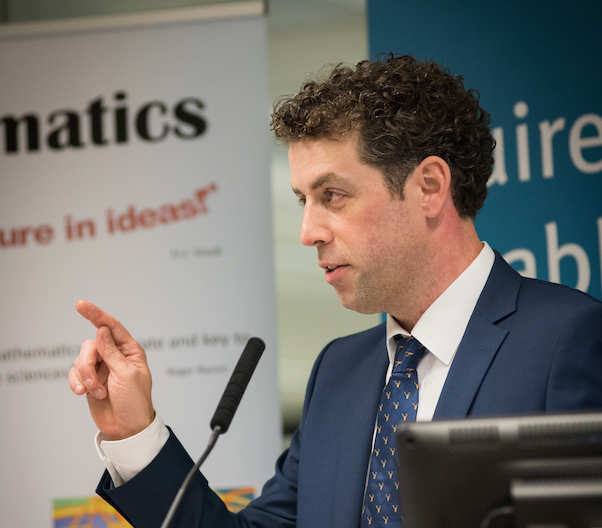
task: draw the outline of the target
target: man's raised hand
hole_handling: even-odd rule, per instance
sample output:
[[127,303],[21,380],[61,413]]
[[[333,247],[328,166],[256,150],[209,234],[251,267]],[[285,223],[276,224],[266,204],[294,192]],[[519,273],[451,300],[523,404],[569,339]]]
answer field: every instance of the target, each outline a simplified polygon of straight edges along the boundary
[[154,411],[151,399],[151,376],[147,363],[145,352],[118,320],[87,301],[78,301],[76,308],[79,313],[97,327],[96,339],[84,342],[77,358],[69,374],[70,387],[75,394],[81,395],[86,394],[92,417],[100,431],[109,440],[120,440],[134,435],[146,428],[154,420]]

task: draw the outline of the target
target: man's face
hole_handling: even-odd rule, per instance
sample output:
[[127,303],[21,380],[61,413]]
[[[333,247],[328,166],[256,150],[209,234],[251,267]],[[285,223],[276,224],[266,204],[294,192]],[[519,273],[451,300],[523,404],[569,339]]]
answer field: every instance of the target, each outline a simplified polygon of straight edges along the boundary
[[421,255],[424,255],[424,221],[411,192],[404,200],[391,196],[380,171],[361,162],[356,152],[357,140],[355,136],[338,140],[306,140],[293,143],[289,150],[292,188],[304,206],[301,242],[308,246],[315,246],[318,251],[318,263],[325,271],[325,278],[335,289],[343,306],[363,313],[385,312],[395,314],[410,300],[420,282]]

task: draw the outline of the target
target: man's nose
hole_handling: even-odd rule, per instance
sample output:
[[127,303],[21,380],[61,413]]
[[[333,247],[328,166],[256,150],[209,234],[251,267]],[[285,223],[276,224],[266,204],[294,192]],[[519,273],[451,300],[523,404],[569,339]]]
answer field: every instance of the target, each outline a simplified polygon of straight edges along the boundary
[[303,219],[300,238],[302,243],[307,246],[315,246],[326,243],[331,242],[331,233],[324,213],[322,212],[315,205],[306,204],[303,213]]

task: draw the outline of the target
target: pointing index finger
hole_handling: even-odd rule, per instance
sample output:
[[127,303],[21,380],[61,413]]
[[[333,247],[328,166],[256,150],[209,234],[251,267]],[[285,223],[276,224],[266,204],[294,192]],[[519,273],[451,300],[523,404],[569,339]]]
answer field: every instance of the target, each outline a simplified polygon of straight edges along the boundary
[[76,303],[76,310],[85,318],[98,328],[105,326],[109,328],[116,344],[119,345],[133,339],[132,337],[122,324],[115,318],[88,301],[81,300]]

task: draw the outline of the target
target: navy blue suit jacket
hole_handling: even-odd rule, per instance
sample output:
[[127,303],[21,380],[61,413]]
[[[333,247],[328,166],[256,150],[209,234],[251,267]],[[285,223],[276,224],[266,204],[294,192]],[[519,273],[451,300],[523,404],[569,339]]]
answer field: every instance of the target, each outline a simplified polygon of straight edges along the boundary
[[[566,287],[520,277],[497,253],[495,264],[457,351],[435,412],[434,419],[473,416],[550,412],[580,409],[602,409],[602,303],[586,295]],[[316,361],[308,385],[302,420],[289,449],[278,459],[275,475],[265,486],[261,496],[238,515],[230,514],[199,473],[177,516],[177,526],[212,528],[246,527],[261,528],[358,528],[377,407],[388,363],[385,341],[385,329],[383,324],[365,332],[335,340],[324,349]],[[135,526],[148,528],[160,525],[179,486],[193,463],[172,433],[165,447],[152,463],[131,481],[113,490],[107,473],[96,490]]]

